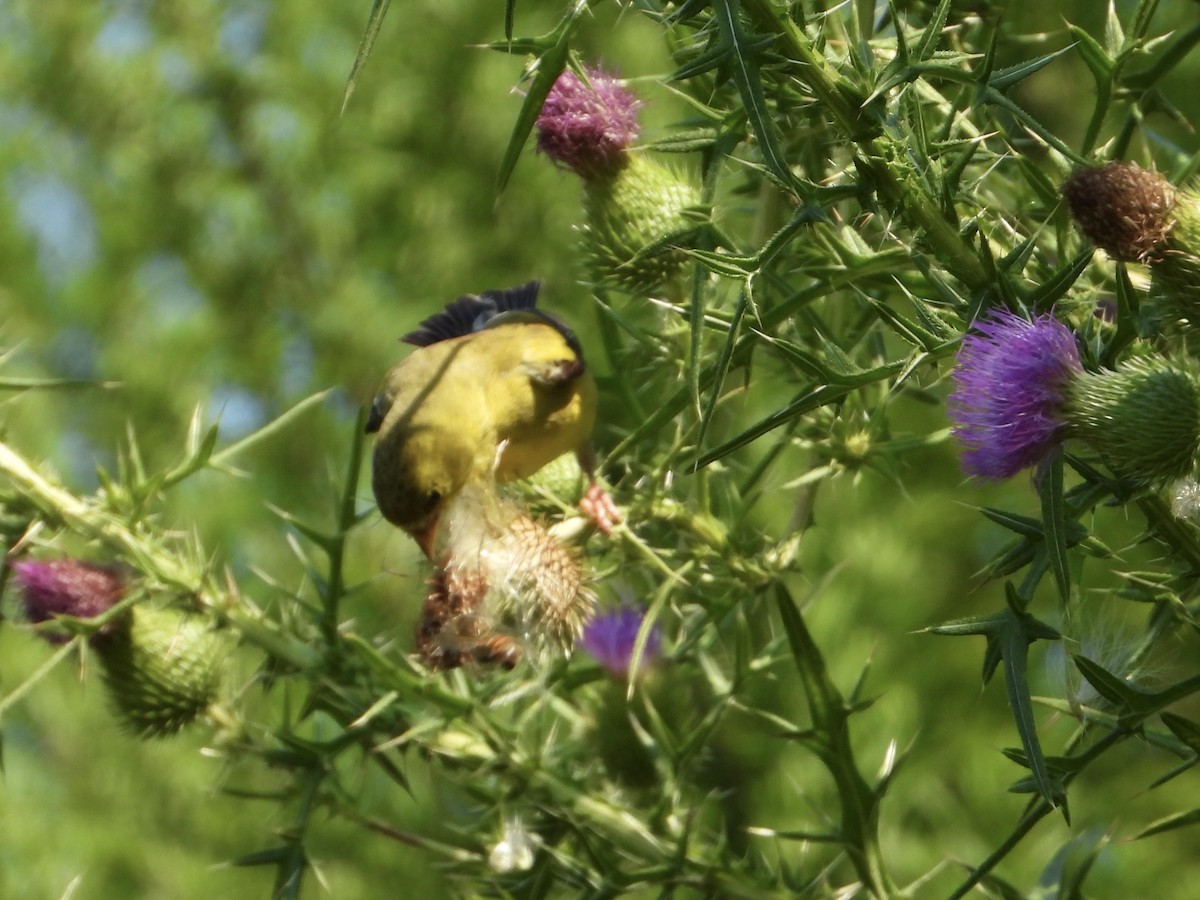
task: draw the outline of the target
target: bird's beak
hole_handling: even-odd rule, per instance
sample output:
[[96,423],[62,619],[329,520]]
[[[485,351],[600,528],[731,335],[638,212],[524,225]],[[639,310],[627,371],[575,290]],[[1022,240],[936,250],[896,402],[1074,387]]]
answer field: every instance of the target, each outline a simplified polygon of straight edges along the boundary
[[435,562],[434,556],[439,520],[439,516],[434,516],[427,524],[412,533],[413,538],[423,553],[431,562]]

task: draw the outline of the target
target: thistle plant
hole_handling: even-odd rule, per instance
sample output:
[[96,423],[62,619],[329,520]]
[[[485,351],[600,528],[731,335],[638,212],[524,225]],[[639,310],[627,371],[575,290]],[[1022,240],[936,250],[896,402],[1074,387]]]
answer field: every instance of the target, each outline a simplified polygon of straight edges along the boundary
[[1177,190],[1164,175],[1141,168],[1135,163],[1121,161],[1075,170],[1063,185],[1063,193],[1072,214],[1083,233],[1112,259],[1149,265],[1157,290],[1153,301],[1154,321],[1161,326],[1193,330],[1197,316],[1196,299],[1200,286],[1200,198],[1192,188]]
[[[0,870],[0,894],[62,896],[76,889],[59,872],[131,872],[113,891],[201,895],[372,898],[400,883],[420,896],[593,897],[1190,897],[1200,738],[1200,531],[1196,525],[1200,402],[1193,342],[1175,336],[1194,299],[1196,92],[1195,23],[1167,4],[1064,4],[1050,25],[1036,6],[997,3],[594,2],[535,8],[466,3],[426,22],[386,2],[372,5],[358,55],[324,71],[347,37],[333,12],[276,8],[257,31],[220,4],[109,21],[81,7],[42,17],[18,5],[5,83],[40,87],[8,101],[15,139],[0,138],[15,213],[0,239],[11,303],[1,356],[0,533],[5,542],[0,717],[7,784],[56,779],[54,820],[27,803]],[[441,535],[454,552],[427,560],[376,511],[364,472],[366,407],[400,337],[451,296],[537,278],[582,345],[599,390],[595,472],[623,513],[608,535],[578,514],[588,454],[549,465],[527,482],[464,490]],[[108,850],[59,837],[97,807],[153,824]],[[139,797],[72,780],[87,771],[135,771]],[[220,791],[197,793],[178,774],[200,764]],[[1087,623],[1121,622],[1119,648],[1096,638]],[[198,861],[185,877],[152,866],[166,855]],[[49,197],[72,215],[36,219]]]
[[[22,590],[26,615],[31,623],[61,622],[63,616],[90,631],[89,642],[101,663],[111,699],[122,720],[132,732],[144,736],[170,736],[194,720],[217,701],[223,658],[227,650],[220,638],[199,621],[187,619],[166,608],[141,607],[122,611],[118,606],[127,590],[119,576],[110,569],[69,559],[46,561],[25,561],[14,564],[15,577]],[[46,631],[45,637],[54,644],[66,640],[65,636]]]
[[963,467],[969,473],[992,478],[1006,478],[1031,465],[1049,459],[1066,437],[1077,437],[1094,447],[1115,470],[1146,481],[1183,478],[1194,470],[1200,442],[1200,386],[1194,373],[1159,359],[1136,357],[1113,372],[1084,372],[1072,332],[1048,315],[1030,323],[1010,313],[1001,313],[976,326],[979,332],[964,337],[954,374],[957,389],[947,398],[957,434],[964,444]]
[[598,615],[587,624],[580,641],[581,649],[596,660],[608,673],[620,679],[626,679],[632,671],[652,666],[660,660],[662,639],[661,630],[657,625],[648,626],[643,636],[644,611],[629,607],[619,607]]
[[634,148],[640,129],[637,113],[642,104],[614,77],[597,68],[584,71],[584,78],[569,70],[559,74],[537,116],[537,149],[555,162],[572,170],[582,180],[585,223],[582,229],[582,246],[596,281],[636,293],[653,291],[678,274],[686,258],[681,249],[693,242],[703,223],[698,189],[685,178]]

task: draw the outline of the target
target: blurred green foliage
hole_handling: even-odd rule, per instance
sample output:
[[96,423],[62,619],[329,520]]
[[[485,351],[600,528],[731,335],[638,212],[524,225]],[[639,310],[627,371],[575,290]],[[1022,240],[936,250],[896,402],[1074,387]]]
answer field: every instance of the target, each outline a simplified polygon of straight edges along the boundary
[[[548,304],[574,324],[606,389],[596,442],[603,457],[642,423],[656,398],[629,398],[629,359],[612,358],[577,256],[578,184],[527,151],[502,194],[495,184],[519,107],[522,58],[473,47],[503,35],[502,7],[483,2],[393,4],[344,116],[337,113],[370,5],[266,2],[65,3],[15,1],[0,6],[0,297],[7,375],[83,379],[93,386],[3,395],[4,439],[55,468],[76,491],[93,490],[97,465],[113,472],[132,432],[149,469],[177,460],[196,409],[228,445],[318,390],[335,389],[323,403],[236,460],[236,476],[207,470],[167,494],[162,527],[195,532],[263,606],[305,591],[278,507],[306,521],[331,521],[359,408],[401,351],[395,339],[455,295],[542,277]],[[713,475],[714,509],[742,513],[733,541],[783,540],[795,522],[792,480],[824,461],[842,474],[823,483],[800,553],[796,593],[815,592],[804,614],[839,686],[853,685],[870,662],[865,694],[881,698],[851,726],[865,772],[881,767],[894,740],[904,757],[880,824],[895,880],[907,884],[944,859],[975,865],[1007,837],[1027,798],[1005,793],[1018,771],[998,750],[1018,744],[1002,686],[977,689],[982,641],[946,641],[915,632],[937,621],[990,612],[1003,603],[1001,586],[975,577],[1005,538],[974,507],[1001,506],[1039,515],[1029,484],[964,488],[951,447],[936,442],[878,468],[856,469],[845,445],[781,441],[780,460],[745,499],[735,480],[773,451],[771,436]],[[261,870],[214,866],[262,848],[294,824],[279,808],[222,792],[283,789],[279,772],[212,759],[199,732],[165,743],[134,742],[109,717],[92,667],[62,666],[5,714],[0,897],[266,897],[269,883]],[[732,708],[697,766],[709,798],[696,816],[721,822],[732,858],[802,858],[745,829],[802,830],[833,819],[833,789],[811,757],[743,708]],[[1009,883],[1032,886],[1064,845],[1080,856],[1106,836],[1123,839],[1163,814],[1200,803],[1200,791],[1186,773],[1164,792],[1146,791],[1147,771],[1170,768],[1164,753],[1134,740],[1106,757],[1071,794],[1071,825],[1048,819],[1001,868]],[[314,870],[304,895],[352,898],[471,895],[486,889],[447,877],[437,856],[330,814],[307,837]],[[352,593],[341,606],[352,628],[407,652],[424,573],[407,541],[372,515],[346,547]],[[620,71],[647,99],[648,141],[666,138],[693,110],[658,81],[674,69],[657,26],[633,4],[598,3],[578,31],[572,49]],[[482,807],[441,768],[414,751],[406,757],[407,794],[364,763],[343,773],[363,797],[362,816],[453,845]],[[1200,890],[1187,829],[1132,843],[1113,841],[1094,862],[1088,897],[1194,897]],[[976,8],[1004,12],[996,69],[1070,45],[1064,20],[1102,36],[1104,5],[1077,0],[1050,5],[952,3],[952,24]],[[1068,53],[1019,85],[1019,104],[1072,148],[1086,135],[1095,84],[1079,56]],[[1160,83],[1164,112],[1144,124],[1156,151],[1187,172],[1199,107],[1192,59]],[[712,428],[726,438],[783,405],[797,389],[791,367],[764,358],[742,392],[732,385]],[[21,628],[0,629],[4,693],[43,664],[47,648]],[[795,674],[768,670],[747,684],[745,697],[801,719],[804,707]],[[748,177],[721,199],[733,232],[780,225]],[[1121,509],[1097,509],[1097,524],[1130,570],[1155,557]],[[1083,587],[1098,596],[1094,617],[1117,645],[1141,623],[1101,593],[1119,580],[1090,570]],[[909,395],[892,403],[892,433],[926,435],[946,426],[941,408]],[[632,503],[663,442],[609,461],[621,504]],[[516,4],[517,32],[541,35],[557,22],[558,5]],[[1063,660],[1037,653],[1033,693],[1064,694]],[[681,385],[685,366],[656,347],[646,383]],[[1194,28],[1196,6],[1178,3],[1159,10],[1154,32]],[[246,693],[246,706],[282,716],[303,698]],[[945,896],[963,877],[952,863],[912,896]],[[640,331],[659,313],[624,298],[614,308]],[[1065,744],[1074,720],[1042,718],[1046,746]],[[656,585],[643,575],[611,589],[648,600]],[[1197,648],[1180,638],[1177,657],[1157,660],[1169,679]],[[839,423],[869,423],[867,401],[851,400]],[[661,338],[673,351],[687,344],[678,318]],[[921,21],[935,4],[913,1],[895,5]],[[1036,156],[1042,149],[1015,126],[1009,138]],[[704,354],[716,355],[721,335],[705,335]],[[682,481],[690,459],[664,463]],[[667,682],[687,707],[688,684]]]

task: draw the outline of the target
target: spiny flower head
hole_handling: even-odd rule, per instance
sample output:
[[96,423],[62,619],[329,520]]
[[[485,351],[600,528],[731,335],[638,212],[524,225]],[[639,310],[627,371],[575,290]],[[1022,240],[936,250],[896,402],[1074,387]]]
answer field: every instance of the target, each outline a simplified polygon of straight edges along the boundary
[[1183,334],[1194,353],[1200,324],[1200,196],[1191,188],[1176,189],[1164,176],[1129,162],[1114,162],[1107,165],[1077,169],[1063,185],[1063,192],[1074,220],[1087,237],[1115,260],[1148,264],[1152,272],[1154,287],[1147,309],[1152,330],[1168,334]]
[[675,279],[689,259],[685,251],[710,224],[710,211],[703,206],[700,189],[690,179],[640,152],[629,152],[640,133],[638,114],[642,104],[614,78],[599,69],[586,69],[584,78],[565,70],[554,83],[537,119],[538,149],[556,162],[573,170],[583,181],[585,224],[580,228],[592,278],[597,284],[637,294],[651,293]]
[[1064,412],[1069,385],[1083,370],[1073,332],[1048,314],[1029,321],[1009,311],[998,311],[975,323],[975,332],[964,337],[953,374],[954,389],[949,398],[949,410],[954,423],[954,433],[963,447],[962,464],[966,473],[992,479],[1005,479],[1045,458],[1057,445],[1066,422]]
[[432,670],[441,671],[457,668],[472,662],[496,665],[506,669],[512,669],[521,658],[521,648],[511,635],[501,631],[486,605],[489,591],[487,575],[477,569],[446,564],[439,567],[430,581],[416,633],[416,650],[423,664]]
[[[621,679],[626,679],[632,665],[636,641],[645,617],[644,610],[626,606],[608,611],[597,616],[588,623],[578,645],[612,675]],[[661,631],[655,624],[648,633],[638,666],[639,671],[644,671],[661,657]]]
[[[122,599],[125,590],[123,582],[112,569],[70,559],[48,560],[24,560],[13,564],[17,584],[21,587],[26,618],[33,623],[47,622],[59,616],[69,616],[81,619],[91,619],[107,611]],[[55,643],[66,641],[66,636],[46,633],[47,639]],[[111,622],[103,630],[110,630],[115,626]]]
[[556,162],[569,167],[584,180],[615,173],[625,164],[625,152],[638,137],[640,130],[637,113],[643,104],[616,79],[597,68],[586,69],[586,81],[570,70],[564,71],[555,82],[537,118],[538,150]]
[[593,609],[594,597],[577,556],[514,501],[500,498],[491,484],[469,485],[446,508],[445,521],[447,553],[430,585],[417,635],[417,651],[429,668],[448,669],[475,662],[513,668],[528,648],[548,652],[568,652]]
[[1153,261],[1171,228],[1170,215],[1175,202],[1175,190],[1163,176],[1130,162],[1117,161],[1101,166],[1076,169],[1064,184],[1062,190],[1074,219],[1086,236],[1113,259],[1132,262]]
[[1170,330],[1180,330],[1187,335],[1195,356],[1196,334],[1200,326],[1200,197],[1193,188],[1178,191],[1171,215],[1170,231],[1151,264],[1155,290],[1154,302],[1157,321]]
[[997,312],[975,324],[975,332],[964,337],[953,376],[955,387],[948,400],[956,436],[963,446],[962,465],[969,474],[1003,480],[1044,459],[1069,437],[1082,440],[1119,474],[1146,482],[1180,478],[1193,471],[1200,448],[1200,379],[1193,370],[1154,356],[1133,358],[1111,370],[1084,372],[1072,332],[1048,315],[1028,321],[1008,312]]
[[225,641],[201,619],[186,616],[175,610],[139,605],[123,628],[97,639],[93,644],[102,667],[106,684],[117,713],[131,732],[142,737],[171,736],[197,718],[217,699],[221,677],[221,668],[228,651]]
[[515,620],[527,638],[539,645],[569,650],[593,611],[594,597],[576,555],[556,539],[541,523],[522,513],[514,517],[507,527],[485,551],[486,564],[490,572],[496,609],[501,615]]

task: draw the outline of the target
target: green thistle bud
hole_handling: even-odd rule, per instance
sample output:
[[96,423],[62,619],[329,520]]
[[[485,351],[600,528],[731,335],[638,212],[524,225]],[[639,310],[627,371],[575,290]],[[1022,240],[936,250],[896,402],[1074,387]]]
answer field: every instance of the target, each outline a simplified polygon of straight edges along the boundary
[[1147,481],[1182,477],[1192,471],[1200,444],[1200,381],[1190,372],[1154,360],[1140,359],[1129,362],[1116,371],[1097,373],[1081,373],[1071,381],[1065,412],[1069,433],[1084,440],[1101,454],[1110,465],[1127,475]]
[[688,259],[680,247],[688,246],[702,226],[703,215],[699,215],[700,195],[693,185],[646,155],[630,154],[626,165],[614,174],[584,182],[584,206],[586,223],[583,229],[584,245],[594,277],[600,282],[633,292],[649,292],[676,274]]
[[167,736],[175,733],[198,717],[216,700],[220,678],[220,666],[226,651],[225,643],[201,621],[187,618],[174,610],[137,606],[126,628],[104,636],[93,644],[101,662],[107,686],[117,711],[129,730],[143,737]]
[[576,507],[583,497],[587,479],[574,451],[560,456],[528,478],[515,484],[515,488],[532,509],[552,511],[556,508],[545,500],[547,495],[567,507]]

